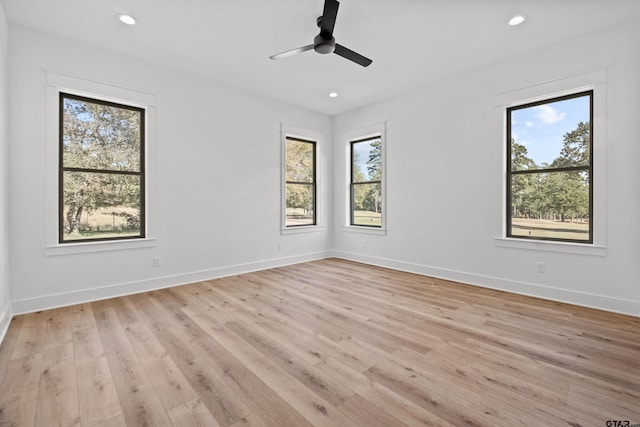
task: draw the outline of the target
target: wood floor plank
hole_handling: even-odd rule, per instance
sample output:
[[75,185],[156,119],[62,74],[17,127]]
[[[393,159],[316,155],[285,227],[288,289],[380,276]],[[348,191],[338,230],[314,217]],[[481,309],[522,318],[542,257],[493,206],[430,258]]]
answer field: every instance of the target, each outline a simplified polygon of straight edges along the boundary
[[310,423],[314,426],[342,426],[353,425],[352,421],[322,398],[268,359],[264,358],[249,365],[249,369],[268,386],[276,392]]
[[45,334],[46,320],[48,316],[46,312],[38,312],[28,316],[24,316],[11,356],[12,359],[18,359],[40,353],[44,347],[45,343]]
[[199,347],[192,345],[195,340],[175,325],[165,329],[159,323],[164,316],[161,309],[153,302],[145,304],[143,300],[135,305],[146,312],[143,321],[147,322],[157,339],[164,347],[168,354],[210,412],[221,426],[228,426],[236,422],[251,412],[243,401],[232,390],[219,374],[219,369],[214,368],[215,363]]
[[7,369],[0,385],[0,425],[19,426],[29,426],[34,425],[36,413],[36,410],[42,353],[37,353],[32,355],[12,359],[8,364]]
[[253,414],[246,417],[245,417],[232,426],[230,427],[268,427],[268,425],[263,422],[257,415]]
[[394,413],[389,412],[359,395],[355,394],[339,408],[346,416],[352,420],[353,425],[373,427],[385,427],[389,426],[404,427],[408,426],[393,415]]
[[8,365],[11,359],[12,353],[19,334],[24,316],[16,316],[11,320],[10,325],[0,346],[0,378],[4,377]]
[[[293,411],[287,402],[280,396],[268,387],[248,368],[248,364],[244,364],[222,345],[218,340],[220,330],[210,336],[194,343],[194,347],[201,351],[203,359],[208,356],[210,361],[208,363],[227,384],[232,389],[234,394],[238,396],[247,404],[248,410],[252,411],[255,417],[271,425],[287,425],[306,426],[307,422],[297,413]],[[252,364],[265,357],[251,361]],[[227,327],[221,329],[226,331]],[[248,417],[243,416],[241,420]]]
[[156,426],[171,426],[173,425],[159,399],[145,371],[141,365],[138,364],[134,365],[130,365],[124,368],[120,367],[111,370],[116,390],[125,419],[128,425],[132,425],[149,427]]
[[[220,426],[212,415],[201,401],[197,399],[193,399],[177,406],[169,410],[168,414],[174,426],[212,427],[218,427]],[[233,426],[237,425],[236,422]]]
[[[338,383],[330,378],[321,375],[315,367],[293,353],[287,348],[281,346],[277,341],[265,334],[256,333],[249,327],[238,322],[229,325],[230,329],[242,336],[253,344],[260,351],[264,353],[266,358],[303,384],[308,388],[335,406],[338,406],[348,399],[352,394],[350,390],[340,387]],[[320,356],[314,362],[321,361]]]
[[123,414],[120,414],[108,420],[103,421],[99,422],[92,427],[127,427],[127,424]]
[[110,301],[100,301],[93,304],[93,310],[102,346],[112,371],[129,368],[140,363],[137,355],[124,329],[120,323]]
[[[390,353],[385,351],[366,342],[353,337],[350,337],[337,343],[329,342],[323,342],[329,346],[327,354],[334,358],[351,367],[359,372],[363,372],[377,363],[386,359]],[[324,341],[325,337],[319,336],[315,341]]]
[[453,425],[425,408],[379,384],[374,382],[372,387],[360,393],[362,396],[373,404],[383,409],[408,426],[419,427],[429,426],[438,427],[449,427]]
[[94,427],[159,425],[231,427],[392,426],[526,426],[601,427],[610,419],[640,423],[640,318],[533,298],[337,259],[321,260],[14,317],[0,349],[0,426],[56,425]]
[[121,325],[127,325],[124,331],[136,354],[138,360],[144,369],[158,396],[164,408],[168,410],[189,401],[197,399],[197,395],[177,366],[168,355],[164,346],[160,343],[152,332],[142,321],[131,301],[125,298],[112,300],[112,306],[119,320]]
[[81,361],[76,363],[76,375],[78,386],[78,393],[80,417],[83,426],[92,426],[103,421],[113,418],[123,413],[106,357],[104,355],[94,359]]
[[[46,346],[42,361],[36,412],[35,425],[47,427],[52,425],[53,420],[57,420],[57,424],[63,426],[81,426],[78,402],[77,382],[74,355],[72,341],[63,341],[61,345],[55,346]],[[65,329],[68,329],[68,338],[71,338],[70,322]],[[52,337],[60,336],[58,332],[53,332]]]
[[73,341],[72,330],[73,315],[71,307],[63,307],[47,311],[44,334],[44,344],[45,352],[48,347],[52,346],[57,347]]

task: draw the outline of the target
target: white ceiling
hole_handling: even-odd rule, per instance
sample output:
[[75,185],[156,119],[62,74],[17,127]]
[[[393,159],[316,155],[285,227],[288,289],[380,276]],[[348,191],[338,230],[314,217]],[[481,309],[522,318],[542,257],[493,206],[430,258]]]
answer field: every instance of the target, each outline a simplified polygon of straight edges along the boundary
[[[317,33],[316,18],[322,14],[324,0],[1,0],[10,23],[52,33],[157,64],[205,75],[221,83],[330,115],[335,115],[462,72],[483,67],[496,62],[585,34],[640,18],[640,0],[341,0],[334,35],[339,43],[372,59],[374,63],[366,69],[335,55],[321,55],[312,51],[277,61],[269,60],[270,55],[311,43]],[[116,20],[119,13],[129,13],[137,18],[138,24],[131,28]],[[509,27],[506,21],[515,14],[524,14],[529,19],[517,27]],[[327,97],[332,90],[340,93],[336,99]]]

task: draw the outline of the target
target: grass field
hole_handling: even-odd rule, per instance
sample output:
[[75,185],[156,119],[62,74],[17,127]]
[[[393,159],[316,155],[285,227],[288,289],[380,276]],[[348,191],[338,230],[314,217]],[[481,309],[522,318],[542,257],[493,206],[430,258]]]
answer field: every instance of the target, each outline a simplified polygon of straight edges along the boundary
[[589,240],[589,222],[565,222],[548,220],[512,218],[512,235],[515,237],[521,236],[526,237],[551,238],[574,240]]
[[378,213],[370,211],[354,211],[354,225],[372,226],[381,227],[381,213]]
[[107,238],[136,236],[140,234],[140,229],[127,229],[127,223],[126,218],[118,214],[124,213],[135,216],[138,216],[138,210],[134,208],[130,208],[122,206],[117,207],[101,208],[89,213],[83,213],[81,221],[81,229],[79,233],[69,234],[64,235],[64,240],[100,239]]
[[93,239],[97,239],[118,238],[138,236],[140,235],[140,230],[127,230],[125,231],[82,231],[76,234],[65,234],[64,239],[68,241],[76,240]]
[[313,225],[313,216],[312,212],[306,211],[301,208],[286,208],[286,226]]

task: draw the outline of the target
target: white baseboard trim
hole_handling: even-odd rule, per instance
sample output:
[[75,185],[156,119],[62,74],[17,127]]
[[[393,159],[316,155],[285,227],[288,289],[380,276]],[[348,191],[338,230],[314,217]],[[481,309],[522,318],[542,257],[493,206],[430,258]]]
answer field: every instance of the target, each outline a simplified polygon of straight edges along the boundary
[[1,345],[7,332],[13,316],[12,309],[12,305],[9,301],[6,306],[0,310],[0,345]]
[[509,280],[502,278],[481,275],[429,266],[392,259],[364,255],[343,251],[333,250],[332,256],[339,258],[412,273],[503,291],[586,307],[640,317],[640,300],[629,300],[582,292],[552,287],[526,282]]
[[13,315],[22,314],[111,298],[155,290],[208,280],[300,263],[326,258],[332,254],[328,251],[322,251],[313,253],[258,261],[186,273],[160,277],[71,292],[54,294],[12,301]]
[[344,251],[332,250],[258,261],[181,274],[160,277],[71,292],[48,295],[12,301],[0,314],[0,344],[5,335],[13,315],[22,314],[133,294],[235,275],[327,258],[334,257],[427,276],[493,289],[560,302],[640,317],[640,301],[623,299],[523,282],[435,267],[387,258],[369,256]]

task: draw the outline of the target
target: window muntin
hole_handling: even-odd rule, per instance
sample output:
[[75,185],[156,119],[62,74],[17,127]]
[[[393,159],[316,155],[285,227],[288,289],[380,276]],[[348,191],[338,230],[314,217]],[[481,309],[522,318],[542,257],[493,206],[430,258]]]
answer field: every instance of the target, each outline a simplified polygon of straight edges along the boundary
[[145,124],[145,109],[64,93],[60,93],[59,104],[59,243],[145,238],[145,163],[144,158]]
[[382,178],[383,174],[382,167],[382,137],[378,135],[364,139],[351,141],[351,157],[350,210],[350,225],[382,228]]
[[285,226],[292,227],[316,225],[316,143],[312,141],[286,136],[285,173],[286,213]]
[[516,106],[507,109],[507,189],[506,237],[585,243],[593,243],[593,90]]

